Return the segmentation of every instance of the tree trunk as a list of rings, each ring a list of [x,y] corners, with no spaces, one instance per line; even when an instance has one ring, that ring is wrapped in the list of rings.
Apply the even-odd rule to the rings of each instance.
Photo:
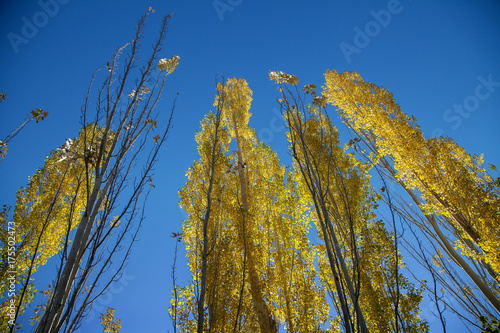
[[[242,240],[245,242],[247,249],[247,253],[249,272],[250,291],[251,291],[253,306],[258,318],[260,328],[262,333],[273,333],[277,332],[277,329],[271,314],[262,294],[262,289],[259,277],[255,267],[254,248],[252,237],[248,237],[248,234],[252,232],[250,227],[247,231],[247,236]],[[243,205],[243,214],[244,218],[249,216],[249,209],[246,191],[246,184],[245,186],[246,179],[243,170],[243,161],[239,135],[235,120],[234,122],[235,134],[237,143],[238,165],[238,169],[240,185],[241,197]]]

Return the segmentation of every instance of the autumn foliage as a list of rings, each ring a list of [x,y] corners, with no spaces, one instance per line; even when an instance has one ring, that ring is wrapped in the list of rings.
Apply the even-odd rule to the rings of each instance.
[[[292,167],[282,166],[272,148],[259,141],[254,130],[248,126],[252,93],[243,79],[232,78],[217,84],[216,111],[206,114],[196,135],[200,157],[187,172],[187,182],[180,191],[180,205],[188,214],[182,233],[193,278],[192,284],[180,289],[180,297],[173,299],[170,311],[176,314],[174,328],[183,331],[248,331],[277,332],[279,327],[294,332],[425,332],[430,326],[419,316],[424,290],[433,294],[438,310],[450,305],[435,290],[439,283],[455,297],[463,299],[453,309],[465,320],[478,327],[483,314],[493,317],[498,316],[498,259],[497,234],[500,206],[496,182],[483,167],[483,158],[469,155],[449,138],[424,138],[414,118],[403,113],[389,91],[364,81],[357,73],[326,71],[326,83],[322,94],[311,84],[298,89],[298,77],[280,72],[270,72],[269,78],[278,84],[280,108],[288,129],[287,135],[293,160]],[[403,250],[432,272],[434,290],[424,281],[415,281],[406,269]],[[327,111],[328,104],[332,104],[353,138],[341,147],[338,131]],[[472,280],[472,285],[452,276],[453,269],[445,258],[450,258]],[[417,235],[413,228],[420,228],[422,233],[413,245],[402,234],[407,228]],[[380,217],[380,204],[389,208],[392,218]],[[373,188],[370,181],[375,175],[384,186],[380,189]],[[431,241],[429,249],[423,249],[420,236]],[[316,229],[319,243],[312,242],[311,226]],[[472,286],[482,291],[484,298],[471,294]],[[442,227],[452,235],[445,236]],[[452,277],[455,284],[445,282]]]
[[[223,78],[216,83],[213,107],[201,121],[195,139],[199,156],[185,173],[186,180],[179,192],[180,206],[187,214],[180,232],[173,234],[177,245],[183,243],[192,280],[176,283],[174,263],[172,298],[168,307],[174,332],[340,332],[429,332],[429,323],[421,316],[423,297],[430,296],[445,331],[444,309],[450,309],[469,325],[486,330],[498,329],[500,314],[500,179],[492,177],[493,164],[486,169],[483,156],[470,155],[449,137],[425,138],[415,118],[404,113],[389,90],[363,80],[358,73],[326,70],[322,93],[312,83],[299,87],[299,77],[281,72],[269,72],[269,79],[276,83],[278,103],[286,126],[291,165],[283,165],[274,149],[260,140],[250,125],[252,92],[244,78]],[[179,64],[179,57],[159,58],[170,16],[165,16],[151,52],[139,70],[141,42],[147,16],[155,11],[151,9],[139,20],[133,40],[117,50],[107,64],[101,88],[93,88],[97,74],[93,75],[82,108],[82,127],[77,136],[49,153],[43,164],[17,193],[12,217],[15,222],[17,240],[13,241],[9,226],[9,206],[0,211],[0,247],[16,250],[15,264],[6,250],[0,256],[0,330],[12,332],[20,328],[18,317],[23,316],[38,293],[32,276],[56,255],[60,256],[52,285],[39,292],[45,299],[35,305],[31,323],[37,333],[77,331],[93,304],[121,275],[145,217],[144,203],[152,184],[155,162],[170,129],[175,102],[162,130],[157,130],[161,114],[155,110],[167,78]],[[0,142],[0,160],[6,158],[7,144],[30,120],[43,120],[48,113],[37,107],[23,123]],[[99,316],[104,332],[119,332],[122,324],[112,307]],[[433,280],[428,281],[405,265],[410,261]],[[7,292],[11,284],[21,288],[12,300]],[[340,128],[345,128],[351,139],[343,145]],[[122,64],[118,61],[125,50],[129,50]],[[133,170],[142,163],[142,170],[134,174]],[[15,269],[15,278],[6,278]]]

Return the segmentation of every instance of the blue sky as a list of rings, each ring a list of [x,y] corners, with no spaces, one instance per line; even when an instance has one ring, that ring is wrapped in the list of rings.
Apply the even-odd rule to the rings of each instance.
[[[151,6],[157,11],[150,19],[144,47],[151,45],[162,14],[173,12],[166,44],[162,52],[163,57],[180,56],[180,64],[169,80],[159,108],[167,113],[175,94],[179,92],[173,128],[156,168],[155,187],[147,204],[147,220],[126,271],[126,279],[117,285],[99,306],[116,308],[116,315],[122,319],[123,332],[164,332],[171,327],[167,311],[172,284],[170,276],[174,243],[169,235],[181,229],[183,216],[177,205],[177,192],[185,180],[185,172],[197,157],[194,133],[206,112],[211,109],[215,91],[215,74],[245,78],[254,92],[250,123],[265,142],[274,146],[284,164],[290,162],[284,132],[276,110],[277,86],[267,78],[268,70],[279,70],[297,75],[301,82],[323,86],[325,69],[356,71],[365,79],[392,91],[403,111],[416,117],[426,136],[441,134],[451,137],[472,154],[485,154],[485,162],[500,165],[499,145],[500,141],[500,3],[494,0],[476,1],[385,0],[381,1],[252,1],[248,0],[108,1],[57,0],[25,1],[2,0],[0,4],[0,91],[7,94],[7,99],[0,104],[0,137],[4,137],[20,124],[30,110],[39,107],[49,112],[48,118],[37,124],[30,124],[10,144],[6,159],[0,163],[1,177],[0,203],[13,205],[16,191],[43,162],[45,156],[79,131],[80,108],[92,73],[107,62],[114,51],[131,39],[137,19]],[[86,321],[82,332],[98,332],[98,319]],[[189,277],[180,251],[178,282]],[[24,26],[35,23],[35,31]],[[37,281],[45,278],[41,271]]]

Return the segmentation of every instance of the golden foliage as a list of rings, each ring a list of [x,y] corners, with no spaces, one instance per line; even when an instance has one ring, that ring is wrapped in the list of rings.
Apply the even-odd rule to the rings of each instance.
[[[254,304],[259,296],[270,311],[274,327],[283,324],[291,331],[312,331],[324,326],[328,319],[328,304],[325,299],[325,289],[318,285],[314,265],[315,252],[307,237],[309,227],[306,202],[298,195],[295,177],[280,164],[276,154],[269,147],[258,141],[253,130],[247,126],[250,115],[251,91],[244,80],[233,78],[218,86],[218,98],[223,98],[224,104],[222,112],[223,126],[219,131],[219,138],[215,160],[215,176],[209,224],[209,246],[206,305],[208,310],[207,326],[213,331],[232,331],[238,319],[238,332],[259,331],[259,308]],[[214,137],[215,114],[210,112],[201,123],[201,129],[196,136],[200,157],[187,172],[188,180],[180,192],[181,206],[188,214],[188,219],[184,221],[183,231],[191,272],[196,283],[200,282],[202,223],[207,205],[206,198]],[[183,308],[183,318],[194,311],[191,293],[182,304],[192,308]],[[229,144],[233,139],[237,141],[238,151],[230,153]],[[245,210],[244,200],[248,201]],[[217,98],[214,105],[219,105]],[[191,320],[190,325],[197,324]]]
[[[36,171],[34,175],[30,177],[27,187],[18,190],[14,212],[13,221],[9,224],[5,213],[0,220],[0,244],[6,247],[14,234],[15,238],[15,264],[11,265],[8,260],[7,251],[2,252],[0,263],[0,287],[2,291],[1,297],[6,297],[9,282],[6,278],[10,270],[16,272],[15,281],[22,286],[28,277],[34,273],[53,256],[61,251],[66,243],[66,234],[77,227],[85,208],[87,195],[87,182],[93,183],[92,165],[96,163],[96,156],[101,142],[102,130],[96,126],[90,126],[81,131],[75,140],[68,139],[62,147],[51,152],[46,159],[43,167]],[[23,310],[32,299],[36,290],[29,284],[22,308]],[[86,167],[90,166],[90,174],[86,174]],[[2,314],[7,310],[2,308]],[[16,299],[16,306],[20,299]]]
[[[111,308],[108,307],[104,313],[100,315],[100,322],[103,327],[104,331],[104,332],[115,333],[119,333],[121,329],[121,320],[115,317],[114,312],[115,314],[115,309]]]
[[[362,135],[371,148],[377,160],[388,157],[393,161],[396,177],[400,181],[408,188],[420,194],[422,202],[421,208],[425,214],[434,214],[445,220],[454,232],[463,254],[478,262],[484,261],[499,282],[498,273],[500,269],[500,236],[498,232],[500,217],[500,198],[493,179],[485,170],[482,156],[470,156],[450,138],[433,138],[425,139],[415,119],[403,113],[395,102],[392,94],[382,87],[363,81],[359,74],[351,72],[340,74],[333,70],[325,73],[326,85],[324,93],[330,103],[334,105],[345,122],[356,132]]]

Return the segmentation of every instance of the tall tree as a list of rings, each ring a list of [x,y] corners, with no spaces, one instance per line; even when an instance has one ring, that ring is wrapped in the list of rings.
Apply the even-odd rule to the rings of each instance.
[[[241,217],[242,223],[241,234],[246,254],[246,259],[248,266],[249,282],[252,299],[253,308],[256,313],[261,332],[266,333],[277,332],[277,327],[275,321],[271,314],[268,304],[264,299],[262,277],[259,276],[258,269],[258,250],[255,243],[258,231],[257,226],[256,216],[251,214],[250,205],[254,198],[249,195],[251,180],[247,167],[258,161],[252,153],[251,142],[253,138],[248,122],[250,115],[251,92],[244,80],[229,79],[226,85],[218,88],[224,90],[226,99],[223,108],[223,115],[231,136],[235,139],[237,147],[237,155],[236,168],[238,173],[239,187],[239,200],[241,200]],[[255,209],[255,205],[252,205],[252,209]]]
[[[53,256],[61,251],[66,244],[66,235],[78,225],[80,215],[84,208],[87,187],[83,186],[85,175],[85,161],[83,156],[73,155],[67,156],[73,152],[83,151],[85,136],[99,130],[89,125],[86,135],[83,130],[75,140],[68,139],[65,145],[58,149],[51,152],[46,159],[44,167],[40,169],[30,178],[28,186],[17,191],[16,205],[14,211],[13,221],[9,223],[6,218],[1,220],[0,242],[6,246],[11,242],[12,254],[9,261],[8,252],[3,252],[0,264],[0,272],[2,291],[9,290],[8,286],[13,282],[22,286],[16,300],[21,314],[32,300],[35,289],[30,277]],[[9,301],[5,292],[2,298],[6,298],[2,311],[5,315],[10,314],[5,319],[3,328],[7,330],[8,322],[12,320],[12,312],[8,311]]]
[[[181,206],[187,211],[189,218],[184,222],[183,239],[186,244],[190,265],[196,284],[203,275],[204,243],[208,203],[211,175],[215,175],[213,182],[211,208],[208,226],[209,234],[206,282],[207,297],[205,304],[208,312],[207,331],[253,331],[276,332],[280,323],[284,323],[288,331],[321,331],[328,321],[328,306],[323,289],[316,285],[316,275],[314,267],[314,251],[307,238],[308,222],[306,215],[307,206],[298,193],[295,178],[280,165],[276,154],[267,146],[258,141],[253,130],[248,127],[251,92],[243,79],[229,79],[226,84],[219,83],[215,106],[222,110],[222,127],[218,129],[220,147],[214,156],[216,120],[218,113],[209,113],[202,123],[202,129],[197,135],[200,158],[188,171],[188,179],[181,192]],[[193,303],[193,293],[183,301],[186,305],[183,319]],[[228,153],[231,140],[236,140],[236,152]],[[184,329],[189,329],[189,321],[185,320]]]
[[[325,97],[316,95],[315,85],[305,85],[302,93],[297,89],[298,79],[294,76],[278,72],[270,72],[270,78],[278,83],[282,96],[279,102],[289,129],[288,137],[295,165],[302,175],[302,181],[315,208],[318,233],[322,235],[324,242],[323,252],[327,254],[328,262],[321,262],[323,281],[330,286],[334,286],[334,300],[346,331],[392,331],[419,332],[428,330],[427,324],[418,317],[418,306],[422,298],[421,291],[416,289],[399,271],[402,260],[383,224],[376,220],[373,212],[374,196],[369,184],[367,166],[356,160],[352,154],[348,154],[339,147],[338,132],[329,119],[325,109],[326,101]]]
[[[342,119],[358,139],[363,150],[371,161],[385,171],[386,176],[404,189],[423,214],[426,223],[419,223],[420,228],[435,241],[436,245],[466,273],[495,310],[497,316],[500,311],[499,286],[500,251],[498,245],[500,238],[498,231],[500,216],[500,199],[495,180],[485,171],[483,164],[483,157],[471,156],[449,138],[433,138],[425,139],[414,118],[404,114],[394,100],[392,94],[383,88],[364,81],[359,74],[351,72],[339,73],[330,70],[325,73],[326,85],[324,93],[330,103],[335,106]],[[464,291],[460,297],[470,298],[472,308],[474,296],[466,292],[468,286],[457,286]],[[452,235],[447,237],[446,231]]]
[[[111,283],[119,279],[145,216],[142,201],[146,197],[153,174],[153,168],[160,149],[167,137],[172,118],[172,112],[162,132],[153,136],[160,118],[155,109],[164,86],[166,77],[175,70],[180,58],[160,59],[159,55],[166,35],[169,15],[163,18],[158,37],[135,82],[129,82],[138,64],[140,46],[147,16],[152,12],[151,8],[139,21],[133,41],[117,50],[107,65],[103,85],[94,93],[91,88],[97,74],[94,74],[82,108],[82,129],[78,138],[67,141],[64,146],[48,158],[44,167],[34,177],[28,188],[19,192],[14,222],[21,226],[26,225],[21,243],[16,246],[19,250],[23,289],[17,300],[17,310],[9,331],[15,331],[17,318],[30,294],[26,292],[32,281],[32,273],[56,252],[60,252],[60,263],[47,302],[42,305],[43,313],[36,328],[36,332],[71,332],[76,330],[94,300],[107,291]],[[122,67],[117,63],[120,55],[128,47],[129,52]],[[142,172],[134,175],[133,170],[139,162],[144,164]],[[115,274],[107,272],[114,261]],[[149,154],[142,153],[149,148]]]

